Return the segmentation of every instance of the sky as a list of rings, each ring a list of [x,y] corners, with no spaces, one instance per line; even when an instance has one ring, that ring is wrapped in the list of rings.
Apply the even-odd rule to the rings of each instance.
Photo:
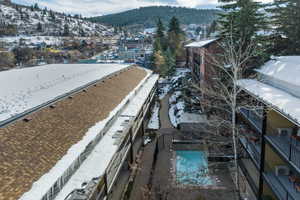
[[[108,14],[116,13],[136,8],[157,5],[163,5],[178,6],[194,8],[216,8],[218,4],[218,0],[12,0],[13,2],[22,4],[31,5],[35,3],[38,3],[40,7],[46,7],[56,11],[74,14],[81,14],[86,17],[103,15]],[[258,0],[264,2],[268,2],[272,0]]]

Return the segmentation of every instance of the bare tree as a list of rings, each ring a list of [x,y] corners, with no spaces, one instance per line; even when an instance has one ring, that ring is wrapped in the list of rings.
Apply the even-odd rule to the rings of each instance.
[[[224,39],[217,44],[221,50],[220,54],[211,55],[206,52],[206,59],[209,64],[209,71],[210,75],[206,80],[201,82],[201,84],[198,88],[203,96],[201,104],[204,111],[208,111],[209,110],[213,117],[209,116],[208,124],[213,127],[220,128],[228,130],[232,138],[232,143],[234,156],[235,172],[235,184],[239,189],[238,150],[239,126],[237,124],[237,114],[241,108],[247,108],[245,109],[256,111],[262,109],[259,105],[243,92],[241,87],[239,87],[239,80],[251,76],[249,64],[255,56],[257,51],[257,47],[254,41],[239,41],[238,43],[229,37],[230,38]]]

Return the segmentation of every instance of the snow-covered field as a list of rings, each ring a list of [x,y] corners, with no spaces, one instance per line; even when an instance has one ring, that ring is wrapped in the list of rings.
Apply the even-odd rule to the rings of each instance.
[[[19,69],[0,72],[0,79],[2,84],[0,86],[0,121],[2,121],[19,114],[56,98],[62,95],[96,80],[100,79],[110,74],[126,68],[130,65],[112,64],[97,64],[93,65],[83,64],[55,64],[51,65],[48,65],[36,67]]]
[[[148,129],[158,130],[160,126],[159,112],[160,108],[160,104],[157,102],[156,102],[153,108],[151,117],[148,124]]]

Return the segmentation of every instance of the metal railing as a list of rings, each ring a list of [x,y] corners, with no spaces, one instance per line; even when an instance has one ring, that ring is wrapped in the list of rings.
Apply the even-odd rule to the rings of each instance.
[[[250,110],[244,109],[246,108],[242,108],[241,107],[240,112],[250,123],[260,134],[262,131],[263,121],[262,117],[259,116],[254,112]]]
[[[254,194],[255,193],[257,196],[258,192],[258,183],[255,182],[248,171],[248,170],[244,163],[240,158],[238,161],[238,164],[240,168],[247,180]]]
[[[272,144],[275,149],[279,150],[279,151],[286,159],[288,161],[300,172],[300,141],[292,137],[284,136],[279,136],[269,135],[271,136],[266,136],[266,139]]]
[[[250,155],[257,166],[258,168],[260,165],[261,160],[260,162],[261,157],[260,154],[261,156],[260,148],[259,144],[255,144],[255,143],[249,140],[249,138],[245,137],[241,137],[243,138],[240,138],[241,143],[242,143],[247,151]]]
[[[283,200],[298,200],[300,197],[300,195],[298,195],[296,189],[294,188],[292,183],[289,185],[283,183],[275,173],[271,172],[266,172],[268,173],[264,173],[263,175],[266,181],[275,195],[276,195],[278,199]],[[293,194],[297,195],[297,197],[293,197],[291,190],[295,190],[295,193]]]

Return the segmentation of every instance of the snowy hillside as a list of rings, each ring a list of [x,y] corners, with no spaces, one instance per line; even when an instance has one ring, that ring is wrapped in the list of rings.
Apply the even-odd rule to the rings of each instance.
[[[33,9],[29,7],[26,7],[14,5],[9,6],[0,4],[0,25],[15,25],[17,34],[32,35],[48,35],[52,36],[63,35],[67,30],[71,35],[78,36],[92,36],[96,35],[98,36],[105,35],[111,32],[107,27],[100,24],[93,23],[85,20],[50,11],[39,9]]]

